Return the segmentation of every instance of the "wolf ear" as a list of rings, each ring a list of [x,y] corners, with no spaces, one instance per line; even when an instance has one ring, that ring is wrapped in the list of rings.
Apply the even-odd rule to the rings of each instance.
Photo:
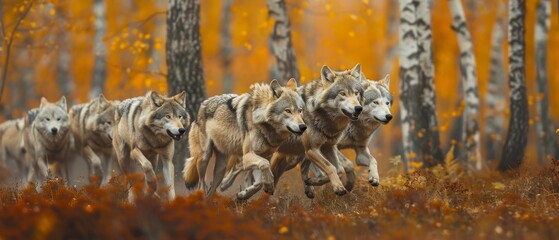
[[[100,94],[99,95],[97,100],[98,106],[99,107],[97,107],[99,111],[103,109],[105,109],[105,108],[109,103],[109,102],[102,93]]]
[[[67,102],[65,96],[61,96],[63,97],[57,102],[59,106],[63,109],[65,110],[63,111],[67,111]]]
[[[328,66],[324,65],[323,66],[321,69],[321,79],[324,81],[333,82],[335,74],[334,73]]]
[[[361,67],[359,63],[354,66],[354,67],[351,71],[351,75],[357,79],[358,79],[362,76]]]
[[[362,81],[366,81],[367,79],[363,72],[362,71],[360,77]]]
[[[278,80],[275,79],[271,81],[270,86],[272,91],[275,98],[279,98],[283,92],[283,91],[280,84],[279,84]]]
[[[49,103],[47,99],[45,97],[41,97],[40,106],[39,108],[43,108],[45,105]]]
[[[388,73],[384,78],[376,82],[380,84],[381,84],[388,89],[389,89],[390,76]]]
[[[151,104],[156,107],[160,107],[164,102],[164,98],[158,93],[154,91],[151,91],[147,94],[149,98]]]
[[[174,100],[178,102],[181,106],[186,107],[186,93],[187,92],[183,91],[178,94],[172,97]]]
[[[294,91],[296,91],[297,87],[297,83],[295,79],[293,78],[291,78],[286,84],[286,88],[290,89]]]

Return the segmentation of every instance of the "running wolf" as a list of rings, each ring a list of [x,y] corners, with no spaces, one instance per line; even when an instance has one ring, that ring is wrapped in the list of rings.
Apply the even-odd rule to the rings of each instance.
[[[185,109],[186,94],[184,91],[172,97],[167,97],[150,90],[144,97],[138,97],[124,100],[116,106],[115,121],[112,141],[121,170],[126,174],[130,173],[140,167],[151,191],[155,192],[157,188],[157,181],[154,169],[160,159],[163,163],[163,175],[165,184],[169,188],[167,197],[171,200],[175,198],[174,177],[174,166],[172,161],[174,153],[174,140],[180,140],[190,122],[190,118]],[[129,191],[128,200],[134,202],[134,191]]]
[[[35,109],[29,110],[26,117],[23,143],[25,151],[29,151],[33,167],[28,181],[34,181],[38,176],[38,180],[44,181],[48,175],[49,171],[59,176],[63,176],[69,181],[68,156],[73,140],[70,132],[70,123],[67,111],[67,106],[66,99],[64,96],[57,102],[54,103],[48,102],[44,96],[41,100],[40,107]],[[64,167],[64,172],[61,171],[61,167]]]
[[[308,124],[308,128],[301,136],[288,139],[281,145],[271,159],[272,163],[289,156],[295,158],[306,157],[319,167],[329,178],[337,195],[343,195],[347,193],[337,173],[337,167],[338,162],[336,144],[351,121],[356,121],[363,110],[361,103],[364,89],[360,81],[361,75],[361,67],[358,63],[353,69],[344,71],[334,71],[324,65],[321,70],[321,79],[313,81],[300,88],[299,92],[306,104],[304,117],[304,122]],[[235,168],[226,177],[221,187],[224,189],[231,185],[234,179],[240,172],[240,168]],[[311,184],[310,179],[304,179],[307,185]]]
[[[18,119],[10,120],[0,124],[0,168],[6,168],[6,160],[9,158],[14,160],[18,168],[18,172],[23,178],[26,182],[29,172],[29,166],[30,168],[29,158],[25,157],[26,151],[22,145],[23,137],[23,131],[25,126],[23,117]]]
[[[226,94],[212,97],[202,103],[195,125],[189,133],[191,137],[190,141],[191,157],[186,161],[183,175],[187,187],[192,188],[199,182],[208,194],[212,194],[222,181],[227,163],[227,156],[242,159],[239,169],[244,170],[254,169],[262,172],[261,177],[255,179],[255,183],[244,191],[237,194],[237,199],[245,199],[253,194],[263,186],[265,191],[269,193],[273,192],[273,180],[268,159],[282,142],[294,134],[299,135],[303,134],[307,127],[303,120],[304,101],[300,95],[296,92],[297,86],[295,79],[290,79],[283,88],[276,79],[267,84],[255,84],[251,86],[251,91],[242,95]],[[208,190],[203,182],[208,163],[212,155],[216,156],[213,182]]]
[[[69,115],[71,123],[71,128],[75,143],[75,149],[77,153],[84,157],[87,162],[91,177],[95,176],[99,181],[104,183],[108,181],[114,150],[113,151],[112,141],[115,111],[117,102],[108,100],[101,94],[87,103],[81,104],[73,106],[69,111]]]
[[[345,171],[347,181],[345,185],[346,189],[352,190],[355,179],[354,166],[352,162],[343,155],[339,150],[344,149],[353,149],[356,153],[356,163],[360,166],[366,166],[369,170],[368,182],[373,186],[379,186],[379,177],[376,160],[371,154],[368,148],[369,143],[375,130],[381,125],[388,124],[393,117],[390,111],[393,101],[393,97],[389,91],[389,75],[387,75],[381,80],[376,81],[372,80],[368,80],[362,75],[364,91],[363,95],[364,103],[363,111],[360,116],[358,121],[351,122],[349,127],[343,133],[337,145],[337,156],[340,161],[338,171]],[[272,167],[276,183],[284,172],[296,166],[299,162],[295,159],[287,159],[283,161],[276,161],[272,162]],[[308,180],[313,185],[321,185],[326,183],[330,180],[314,165],[311,165],[311,169],[317,178]],[[307,187],[305,192],[309,197],[313,198],[312,188]],[[308,169],[307,166],[311,162],[303,162],[302,169]],[[309,179],[306,172],[302,172],[304,179]]]

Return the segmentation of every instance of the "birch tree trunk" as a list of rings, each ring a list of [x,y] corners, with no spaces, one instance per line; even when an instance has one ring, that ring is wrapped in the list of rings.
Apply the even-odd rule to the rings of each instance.
[[[274,27],[270,36],[271,42],[271,49],[276,58],[277,69],[279,72],[279,80],[283,85],[291,78],[295,78],[298,84],[300,85],[300,75],[297,63],[295,52],[292,45],[291,28],[284,0],[267,0],[268,11],[270,17],[272,17],[275,21]]]
[[[167,77],[168,89],[169,95],[173,95],[186,90],[186,109],[192,121],[196,119],[198,108],[205,99],[206,94],[203,67],[200,36],[200,0],[169,0],[167,18],[167,29],[166,52],[168,73]],[[185,159],[188,155],[187,148],[181,147],[188,145],[187,135],[179,141],[175,143],[175,147],[174,162],[176,165],[175,170],[179,173]],[[180,174],[176,174],[177,178]]]
[[[419,66],[416,21],[416,8],[412,0],[399,0],[400,18],[399,38],[400,60],[400,66],[399,73],[400,81],[399,85],[400,91],[400,115],[402,126],[402,135],[404,155],[404,170],[407,171],[409,162],[420,160],[418,144],[418,109],[420,109],[417,99],[419,99]]]
[[[420,0],[414,0],[416,7],[416,20],[417,36],[419,68],[419,78],[420,90],[418,102],[421,103],[417,122],[420,127],[417,133],[419,137],[421,147],[421,154],[423,161],[425,167],[431,167],[443,162],[443,155],[440,147],[440,143],[436,110],[436,101],[434,81],[434,70],[433,59],[431,22],[430,5],[430,1]]]
[[[106,64],[106,56],[107,52],[105,44],[103,40],[105,36],[107,31],[106,14],[106,4],[105,0],[94,0],[93,11],[95,19],[94,22],[95,35],[94,36],[94,52],[95,56],[93,74],[92,83],[90,91],[90,98],[96,97],[103,92],[105,84],[107,73]]]
[[[233,54],[232,38],[231,29],[231,12],[232,0],[221,0],[222,6],[221,10],[222,14],[222,17],[220,25],[221,39],[221,53],[222,61],[221,61],[223,72],[223,89],[224,93],[231,93],[233,90],[233,86],[234,78],[231,67]]]
[[[539,120],[536,125],[538,138],[538,158],[541,164],[548,159],[552,158],[554,154],[554,131],[550,114],[549,98],[547,72],[547,68],[548,34],[550,26],[551,3],[550,0],[540,0],[537,7],[537,17],[535,29],[535,39],[537,79],[537,105]]]
[[[523,161],[527,141],[528,127],[528,108],[525,79],[525,19],[526,7],[525,0],[510,0],[509,5],[509,20],[508,33],[509,55],[509,64],[510,112],[509,127],[503,150],[503,152],[499,166],[499,170],[517,169]]]
[[[503,140],[502,137],[504,131],[503,127],[505,123],[504,112],[506,103],[503,88],[506,80],[503,51],[503,37],[506,23],[503,16],[506,14],[506,5],[502,3],[499,7],[500,11],[492,32],[490,63],[490,73],[488,85],[488,91],[486,94],[486,103],[489,109],[486,113],[486,134],[485,138],[487,154],[487,161],[490,163],[497,160],[501,149]]]
[[[468,169],[480,170],[482,166],[481,161],[479,123],[478,125],[479,115],[479,98],[477,82],[476,64],[472,44],[471,36],[467,28],[466,20],[463,8],[460,0],[449,0],[450,11],[453,17],[453,23],[452,27],[457,35],[460,52],[460,62],[461,76],[465,105],[462,116],[462,141],[464,149],[464,162]]]

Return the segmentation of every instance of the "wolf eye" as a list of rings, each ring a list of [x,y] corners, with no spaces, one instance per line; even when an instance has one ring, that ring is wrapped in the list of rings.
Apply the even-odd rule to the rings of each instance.
[[[107,122],[105,123],[110,125],[111,123],[111,121],[105,121]]]
[[[379,101],[373,101],[374,104],[378,105],[379,103]]]
[[[293,113],[292,112],[290,109],[286,109],[285,112],[289,114]]]
[[[390,105],[390,102],[386,102],[386,105]]]
[[[169,119],[172,117],[169,115],[164,116]]]
[[[60,121],[61,119],[62,118],[57,118],[57,121]]]
[[[46,118],[46,121],[50,121],[50,118]]]
[[[341,96],[346,96],[346,93],[342,91],[339,93]]]
[[[184,117],[181,115],[179,115],[179,118],[182,119]]]
[[[302,113],[304,111],[302,110],[304,109],[300,108],[298,109],[299,113]]]
[[[354,93],[355,95],[359,95],[359,91],[355,90]]]

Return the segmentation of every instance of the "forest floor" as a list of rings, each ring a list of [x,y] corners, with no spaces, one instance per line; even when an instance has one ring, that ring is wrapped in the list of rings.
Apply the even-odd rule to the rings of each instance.
[[[342,197],[334,195],[330,184],[316,189],[316,199],[310,200],[303,196],[301,184],[292,184],[288,181],[279,185],[274,196],[263,194],[257,196],[251,201],[237,201],[228,196],[216,196],[206,199],[200,191],[178,197],[173,202],[165,202],[149,196],[139,196],[134,206],[126,202],[126,189],[123,178],[116,178],[102,189],[91,186],[77,187],[65,187],[61,180],[54,179],[43,185],[38,193],[34,187],[4,186],[0,188],[0,239],[170,239],[174,238],[205,239],[284,239],[369,239],[373,238],[394,239],[557,239],[559,235],[559,164],[554,163],[546,167],[505,173],[491,172],[470,175],[464,174],[451,166],[417,170],[411,173],[382,178],[381,187],[370,187],[366,181],[366,171],[361,169],[357,184],[353,191]],[[300,182],[297,174],[292,173],[293,182]]]

